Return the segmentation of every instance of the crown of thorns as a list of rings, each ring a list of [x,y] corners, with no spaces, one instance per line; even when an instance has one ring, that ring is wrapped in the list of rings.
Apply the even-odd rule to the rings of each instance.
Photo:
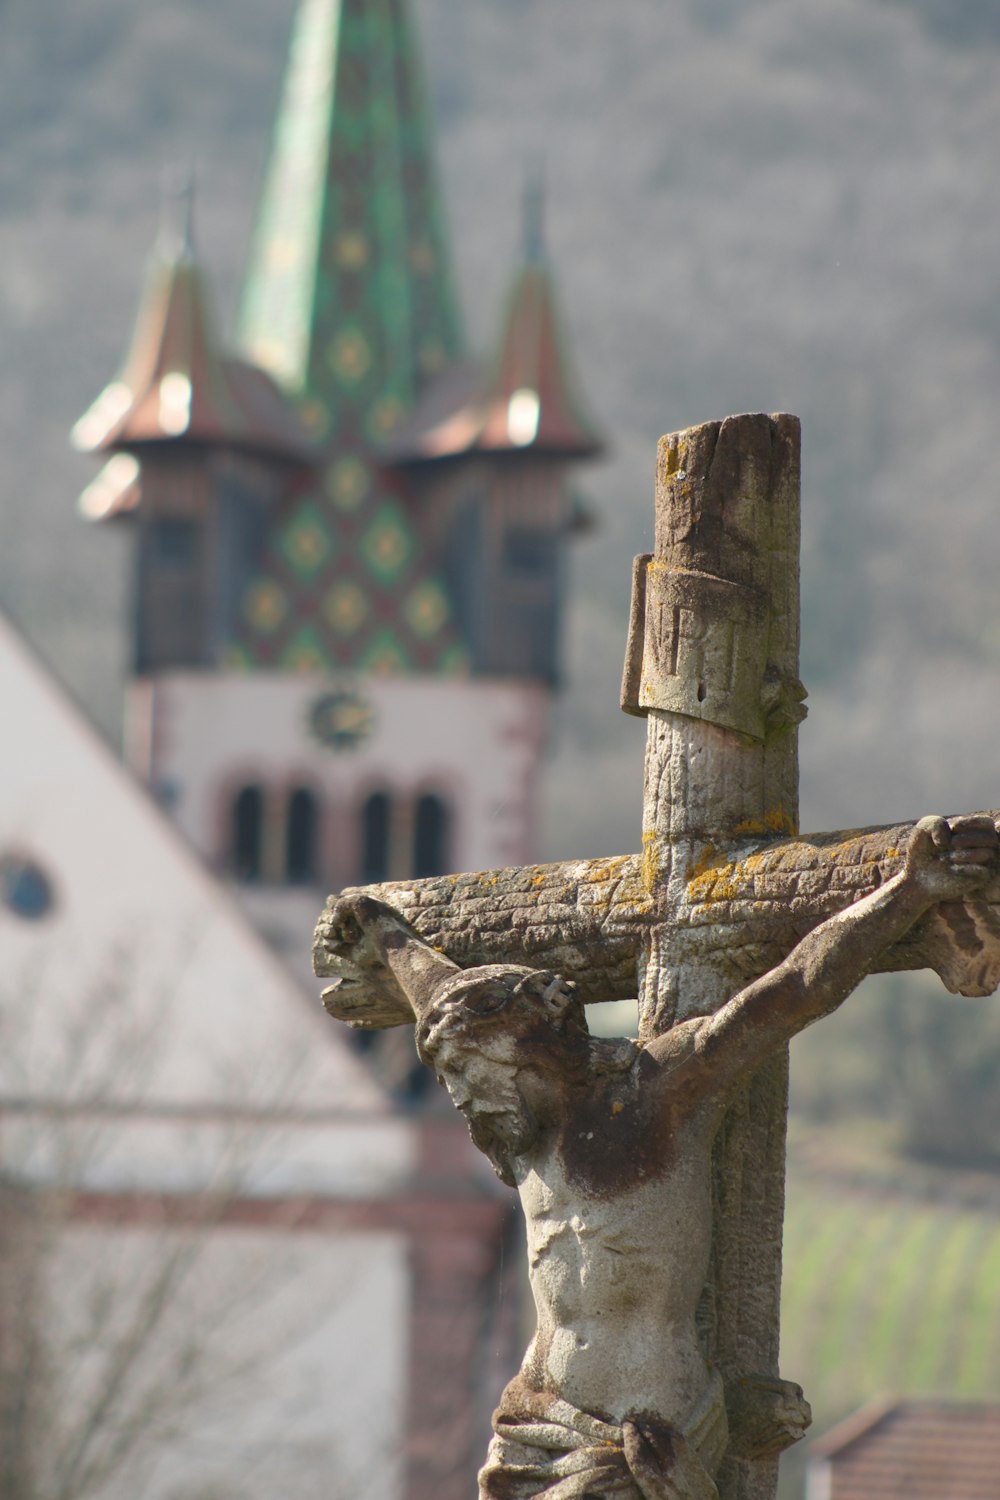
[[[499,1015],[512,1006],[527,1009],[546,1020],[557,1030],[574,1024],[585,1030],[584,1008],[578,998],[575,985],[552,972],[511,965],[489,965],[461,972],[443,986],[416,1026],[417,1053],[428,1062],[446,1042],[469,1035],[479,1024]]]

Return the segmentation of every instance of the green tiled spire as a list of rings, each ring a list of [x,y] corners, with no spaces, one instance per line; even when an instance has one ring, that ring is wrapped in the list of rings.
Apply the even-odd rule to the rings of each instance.
[[[320,655],[328,666],[395,662],[400,669],[442,670],[461,656],[445,590],[429,569],[402,490],[375,474],[374,451],[387,433],[412,407],[423,379],[451,363],[460,352],[461,337],[442,225],[422,82],[405,0],[302,0],[295,25],[287,76],[246,279],[239,331],[242,351],[297,396],[314,435],[330,445],[331,462],[320,483],[289,497],[277,519],[265,574],[249,590],[245,606],[244,658],[263,664],[300,666]]]
[[[380,437],[388,408],[410,409],[422,376],[441,368],[460,352],[461,339],[442,226],[421,75],[404,0],[303,0],[295,25],[288,71],[244,292],[239,338],[245,352],[289,388],[320,404],[335,436],[349,415],[370,436]]]

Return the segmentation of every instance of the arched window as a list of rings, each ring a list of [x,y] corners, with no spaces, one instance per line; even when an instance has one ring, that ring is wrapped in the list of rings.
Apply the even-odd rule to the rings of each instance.
[[[447,852],[449,813],[447,806],[440,797],[430,793],[419,796],[415,804],[413,843],[413,878],[422,878],[447,873]]]
[[[286,828],[286,850],[285,871],[288,882],[294,884],[309,884],[317,879],[318,809],[317,798],[309,789],[300,787],[291,792],[288,802]]]
[[[392,812],[392,801],[387,792],[375,792],[368,797],[362,808],[361,870],[360,879],[362,884],[381,882],[389,877],[390,831]]]
[[[232,814],[232,866],[237,879],[250,882],[260,879],[262,872],[263,818],[263,795],[260,787],[252,785],[242,788],[234,800]]]

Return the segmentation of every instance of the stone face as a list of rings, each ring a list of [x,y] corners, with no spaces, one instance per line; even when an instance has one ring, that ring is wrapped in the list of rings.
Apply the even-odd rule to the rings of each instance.
[[[841,1003],[867,971],[931,965],[954,991],[987,994],[1000,979],[1000,884],[994,815],[798,838],[796,727],[803,715],[798,653],[798,421],[747,415],[664,438],[658,450],[656,552],[636,561],[622,706],[648,718],[642,851],[632,856],[510,869],[368,888],[331,900],[316,929],[315,971],[336,981],[323,995],[328,1011],[354,1025],[385,1026],[416,1020],[418,1048],[468,1119],[473,1139],[522,1198],[538,1332],[500,1406],[480,1496],[535,1496],[576,1474],[567,1496],[618,1483],[621,1495],[668,1495],[688,1500],[771,1500],[779,1452],[802,1433],[809,1414],[800,1390],[777,1375],[788,1038]],[[639,994],[641,1045],[589,1038],[581,1003]]]

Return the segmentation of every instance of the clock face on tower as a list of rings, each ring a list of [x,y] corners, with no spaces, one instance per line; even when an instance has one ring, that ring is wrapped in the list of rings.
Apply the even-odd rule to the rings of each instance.
[[[308,720],[311,733],[318,742],[336,752],[351,750],[359,746],[370,736],[375,724],[374,707],[354,688],[340,688],[323,694],[312,703],[308,711]]]

